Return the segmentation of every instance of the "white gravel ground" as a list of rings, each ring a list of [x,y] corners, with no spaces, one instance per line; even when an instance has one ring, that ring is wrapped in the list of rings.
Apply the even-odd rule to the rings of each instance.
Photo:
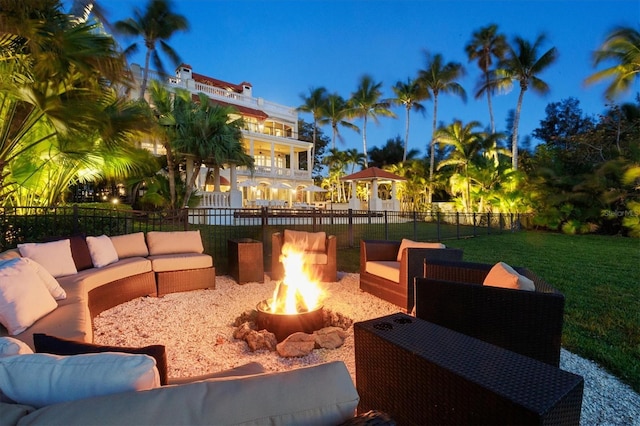
[[[245,342],[233,339],[233,322],[241,313],[254,308],[258,302],[271,297],[275,284],[265,275],[265,282],[239,285],[229,276],[217,276],[216,289],[170,294],[160,298],[139,298],[101,313],[94,321],[94,341],[100,345],[143,346],[153,344],[164,344],[167,350],[169,377],[190,377],[234,367],[252,361],[260,362],[268,371],[279,371],[334,360],[344,361],[355,382],[355,369],[353,353],[353,328],[348,329],[348,336],[343,347],[333,350],[317,350],[305,357],[289,359],[280,358],[275,352],[261,351],[253,353],[248,350]],[[560,368],[582,375],[585,380],[581,425],[640,425],[640,395],[592,362],[562,349]],[[339,273],[339,281],[335,283],[322,283],[326,292],[325,307],[349,317],[357,322],[397,312],[398,307],[359,290],[359,275]]]

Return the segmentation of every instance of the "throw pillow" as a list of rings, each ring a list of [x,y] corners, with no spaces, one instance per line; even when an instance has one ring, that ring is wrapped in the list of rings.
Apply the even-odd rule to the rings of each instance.
[[[119,259],[138,256],[145,257],[149,255],[149,252],[145,240],[144,232],[139,232],[135,233],[110,237],[115,248]]]
[[[154,359],[146,355],[115,353],[104,353],[66,356],[36,353],[0,358],[0,381],[3,393],[17,403],[29,405],[39,408],[48,405],[85,398],[130,391],[148,390],[159,386],[159,378]]]
[[[0,337],[0,357],[27,354],[32,354],[33,351],[27,344],[20,340],[15,338],[4,336],[6,337]]]
[[[130,347],[107,346],[65,339],[39,333],[34,333],[33,337],[35,350],[39,353],[46,353],[58,355],[73,355],[89,353],[116,352],[134,354],[145,354],[154,357],[159,374],[161,385],[166,385],[168,380],[166,351],[164,345],[152,345],[138,348]]]
[[[421,248],[438,249],[442,249],[447,247],[441,243],[422,242],[418,242],[408,239],[402,239],[401,244],[399,248],[396,261],[400,262],[402,255],[404,249],[409,248]]]
[[[75,235],[70,237],[64,237],[56,236],[45,238],[45,242],[59,241],[67,238],[70,240],[71,252],[77,271],[79,271],[92,268],[93,266],[86,240],[84,235]]]
[[[10,335],[16,335],[24,331],[40,318],[57,308],[56,302],[34,269],[25,259],[19,258],[0,262],[0,323],[6,327]]]
[[[520,274],[507,264],[503,262],[499,262],[493,266],[483,281],[483,285],[506,288],[533,291],[535,290],[535,285],[533,281],[526,277]]]
[[[47,289],[55,300],[62,300],[67,298],[66,292],[60,285],[56,279],[43,267],[35,261],[29,258],[23,258],[36,272],[39,277],[45,285]]]
[[[30,243],[18,244],[18,248],[22,256],[30,258],[34,260],[45,268],[52,276],[57,277],[76,274],[77,270],[72,256],[69,238],[57,241],[44,243]]]
[[[116,250],[110,238],[106,235],[102,235],[98,237],[88,236],[86,240],[94,267],[99,268],[106,266],[119,260]]]
[[[149,231],[146,236],[148,249],[150,255],[158,255],[184,253],[203,253],[204,249],[199,229],[195,231],[173,231],[169,232],[157,231]]]

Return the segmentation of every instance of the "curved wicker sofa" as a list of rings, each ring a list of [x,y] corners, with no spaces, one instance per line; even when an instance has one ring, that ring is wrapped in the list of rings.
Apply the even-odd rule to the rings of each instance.
[[[369,412],[354,418],[359,397],[346,365],[340,360],[286,371],[267,373],[260,364],[250,363],[233,369],[198,377],[169,380],[168,385],[142,391],[129,391],[79,399],[37,407],[0,400],[0,423],[10,425],[58,424],[83,425],[97,422],[107,424],[346,424],[370,417]],[[34,348],[33,334],[40,333],[82,342],[92,342],[92,319],[102,311],[138,297],[157,296],[173,292],[215,287],[215,270],[210,256],[188,250],[177,233],[148,233],[145,237],[122,236],[121,245],[114,243],[120,259],[115,263],[99,268],[89,268],[72,275],[56,278],[68,296],[58,302],[58,307],[23,332],[14,336]],[[20,252],[15,249],[0,253],[0,260],[20,257]],[[0,325],[0,336],[7,336],[8,331]],[[149,251],[145,255],[141,242],[148,245]],[[0,389],[2,384],[2,368],[0,368]]]
[[[168,293],[204,288],[215,288],[215,270],[212,257],[203,253],[201,237],[199,231],[187,231],[165,232],[152,231],[146,234],[138,233],[112,237],[119,261],[100,268],[91,267],[81,270],[76,274],[60,277],[56,279],[67,294],[66,298],[58,301],[58,308],[41,318],[23,332],[13,337],[23,341],[34,349],[33,333],[41,333],[86,342],[93,342],[92,319],[103,311],[138,297],[151,296],[161,296]],[[20,257],[19,249],[12,249],[0,253],[0,260]],[[82,237],[72,237],[72,255],[77,265],[80,256],[74,248]],[[8,331],[0,324],[0,336],[9,336]]]

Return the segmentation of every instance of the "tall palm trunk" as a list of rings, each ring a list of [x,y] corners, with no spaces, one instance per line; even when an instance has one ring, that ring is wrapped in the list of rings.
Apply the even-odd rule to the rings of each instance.
[[[488,106],[490,117],[490,122],[491,130],[492,134],[495,134],[496,130],[495,129],[495,124],[494,115],[493,111],[492,104],[491,90],[488,89],[486,90]],[[490,81],[490,77],[488,72],[485,72],[485,79],[487,87],[489,87]]]
[[[410,125],[410,112],[411,106],[408,104],[406,107],[406,117],[405,132],[405,136],[403,158],[403,162],[407,161],[406,160],[408,148],[409,131]]]
[[[148,79],[149,67],[150,63],[151,49],[148,48],[145,55],[145,65],[143,70],[143,78],[141,84],[139,98],[139,100],[144,100],[145,93],[147,85]]]
[[[368,168],[368,162],[367,141],[366,135],[367,123],[367,115],[365,114],[363,118],[363,145],[364,163],[365,169]]]
[[[433,180],[435,168],[435,147],[436,141],[435,137],[437,120],[438,98],[438,91],[434,89],[434,110],[432,128],[432,138],[430,146],[430,163],[429,182],[429,186],[428,203],[431,204],[433,195]]]
[[[518,100],[514,118],[512,138],[512,168],[516,171],[518,168],[518,132],[520,117],[521,110],[523,99],[524,94],[527,89],[526,84],[521,84],[521,89]]]
[[[175,174],[175,168],[173,155],[170,143],[166,142],[163,145],[165,149],[166,153],[167,164],[169,185],[170,199],[170,206],[173,210],[176,205],[176,197]]]

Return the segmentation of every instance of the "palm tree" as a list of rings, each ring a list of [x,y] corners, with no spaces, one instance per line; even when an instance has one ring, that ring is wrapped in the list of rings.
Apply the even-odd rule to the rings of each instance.
[[[197,102],[180,103],[175,113],[177,124],[173,145],[175,150],[193,158],[193,169],[188,171],[190,178],[186,183],[186,189],[182,205],[187,206],[202,164],[206,164],[210,167],[219,167],[230,162],[242,162],[250,166],[254,165],[252,158],[245,153],[241,143],[243,123],[241,119],[230,120],[229,116],[236,112],[233,106],[211,105],[209,99],[204,93],[199,93]]]
[[[490,117],[491,133],[496,133],[491,96],[493,90],[489,84],[490,80],[490,70],[493,64],[494,57],[499,61],[503,58],[507,48],[507,44],[506,37],[502,34],[498,34],[498,28],[496,24],[492,24],[475,31],[472,35],[472,40],[465,46],[465,50],[470,61],[477,60],[478,65],[482,72],[484,79],[484,83],[475,95],[476,99],[480,98],[484,92],[486,94]]]
[[[344,199],[346,199],[343,182],[339,179],[345,175],[345,169],[348,163],[347,160],[347,152],[332,148],[327,156],[323,157],[323,163],[329,167],[329,178],[327,183],[333,188],[337,189],[337,202],[339,203]],[[333,202],[334,191],[332,189],[331,198]]]
[[[406,111],[405,132],[403,162],[407,160],[407,155],[410,124],[410,112],[412,109],[423,114],[426,108],[419,102],[429,98],[430,94],[418,81],[408,78],[406,82],[398,81],[392,88],[396,96],[393,102],[398,105],[403,105]]]
[[[390,102],[381,99],[382,93],[380,89],[382,86],[382,82],[376,83],[371,76],[365,75],[361,77],[357,90],[351,96],[350,102],[351,106],[351,110],[354,116],[363,118],[363,125],[362,129],[363,141],[364,167],[368,168],[368,159],[366,133],[367,123],[369,116],[376,123],[378,123],[378,116],[397,117],[389,108]]]
[[[170,209],[176,208],[175,154],[174,147],[172,143],[178,124],[178,120],[176,114],[181,105],[189,104],[191,100],[191,94],[187,90],[181,89],[177,89],[173,92],[169,91],[166,87],[156,80],[151,80],[150,93],[151,107],[158,124],[156,137],[157,135],[166,151],[167,168],[169,185]]]
[[[436,130],[438,103],[438,97],[440,93],[451,93],[460,96],[466,103],[466,93],[464,89],[456,80],[463,76],[464,70],[461,64],[454,62],[449,62],[445,64],[441,54],[432,55],[428,52],[425,52],[427,67],[419,72],[419,82],[428,91],[432,94],[434,104],[432,128],[432,138],[430,144],[430,166],[429,175],[430,185],[428,198],[428,202],[431,203],[433,194],[433,179],[435,168],[435,158]]]
[[[615,62],[615,65],[597,72],[586,79],[586,83],[590,84],[611,78],[612,81],[605,91],[606,98],[614,98],[619,95],[626,92],[631,88],[633,83],[640,73],[640,32],[636,29],[629,27],[620,27],[615,29],[609,34],[599,50],[594,53],[594,67],[605,61],[610,61]]]
[[[529,87],[536,93],[545,94],[549,92],[549,85],[537,76],[557,60],[557,51],[554,46],[539,56],[539,50],[545,39],[544,35],[539,35],[533,44],[519,37],[515,37],[513,44],[508,46],[505,58],[499,64],[494,77],[487,85],[491,87],[502,89],[513,87],[513,81],[519,81],[520,91],[513,122],[512,143],[512,166],[514,170],[518,170],[518,130],[523,98]]]
[[[347,165],[351,165],[350,174],[353,174],[355,171],[355,166],[366,167],[365,159],[366,159],[365,155],[357,150],[358,149],[352,148],[354,149],[349,149],[345,151]]]
[[[332,132],[332,149],[335,149],[336,145],[336,138],[343,142],[343,138],[340,134],[338,126],[341,126],[355,131],[359,133],[359,127],[347,120],[349,117],[349,106],[347,101],[343,97],[336,93],[332,93],[326,97],[322,112],[318,122],[321,125],[331,124]]]
[[[314,167],[315,150],[316,150],[317,129],[319,121],[323,117],[327,94],[326,88],[322,87],[317,88],[309,88],[309,96],[301,95],[300,96],[303,101],[305,103],[297,108],[298,111],[306,112],[312,114],[313,120],[312,146],[312,150],[309,162],[309,170],[312,171]]]
[[[466,196],[463,197],[467,213],[471,212],[471,184],[469,176],[469,167],[471,163],[481,150],[484,137],[483,133],[473,130],[481,126],[479,122],[473,121],[465,125],[457,119],[454,123],[446,127],[440,128],[437,132],[438,141],[443,144],[452,146],[454,149],[449,158],[441,161],[438,166],[438,170],[449,165],[455,165],[463,174],[466,187]],[[455,178],[455,174],[451,179]]]
[[[158,71],[165,73],[163,64],[157,50],[157,45],[171,59],[175,66],[179,64],[180,58],[173,48],[166,42],[175,32],[188,30],[189,26],[185,17],[173,12],[170,0],[150,0],[144,11],[134,8],[134,18],[129,18],[115,23],[115,28],[117,32],[130,36],[143,38],[146,49],[145,60],[143,71],[143,78],[140,89],[139,100],[144,99],[148,78],[150,60]],[[125,49],[125,55],[136,53],[139,45],[135,42]]]

